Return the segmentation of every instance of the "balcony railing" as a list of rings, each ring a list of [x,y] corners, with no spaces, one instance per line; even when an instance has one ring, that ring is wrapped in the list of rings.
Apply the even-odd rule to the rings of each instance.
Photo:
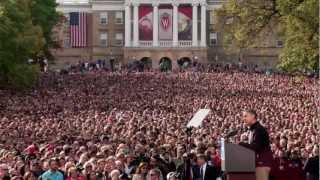
[[[173,41],[159,41],[158,46],[153,46],[153,41],[139,41],[139,45],[136,47],[147,47],[151,48],[156,47],[174,47],[173,45]],[[192,41],[178,41],[178,45],[175,47],[192,47]]]
[[[192,41],[179,41],[179,46],[182,47],[192,47]]]
[[[139,47],[152,47],[153,43],[152,41],[140,41],[139,43]]]
[[[172,47],[173,46],[173,42],[171,41],[159,41],[159,46],[162,47]]]

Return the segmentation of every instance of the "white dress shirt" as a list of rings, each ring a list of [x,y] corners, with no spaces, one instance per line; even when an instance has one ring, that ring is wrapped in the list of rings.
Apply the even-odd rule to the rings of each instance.
[[[201,166],[202,174],[202,180],[204,180],[205,176],[206,169],[207,163],[206,163]]]

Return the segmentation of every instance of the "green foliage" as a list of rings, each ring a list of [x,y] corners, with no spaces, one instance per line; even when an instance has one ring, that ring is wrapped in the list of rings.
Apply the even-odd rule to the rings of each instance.
[[[40,73],[39,66],[35,65],[21,64],[10,64],[10,67],[6,66],[9,64],[4,64],[0,63],[0,67],[1,69],[6,68],[7,70],[5,76],[3,76],[2,72],[0,72],[1,77],[7,77],[6,78],[8,79],[0,79],[0,83],[2,81],[8,81],[5,83],[1,83],[0,85],[1,85],[5,86],[2,88],[12,88],[16,89],[21,90],[25,88],[29,88],[34,86],[38,79],[39,71]]]
[[[45,41],[41,27],[33,24],[31,13],[31,0],[4,0],[0,2],[0,71],[0,85],[3,87],[9,86],[13,87],[32,86],[36,79],[37,79],[38,71],[34,66],[27,65],[27,60],[36,56],[41,53],[45,43]]]
[[[160,64],[160,69],[162,72],[166,72],[171,70],[172,69],[172,65],[171,61],[167,59],[163,59]]]
[[[308,0],[298,3],[292,3],[295,1],[283,0],[283,4],[279,5],[281,8],[281,12],[288,14],[282,17],[283,27],[284,34],[286,35],[285,42],[285,46],[280,56],[281,62],[279,65],[280,68],[290,71],[313,70],[315,69],[319,58],[318,41],[319,43],[319,18],[318,14],[319,12],[319,8],[318,1],[314,0]]]
[[[279,67],[287,71],[311,70],[315,68],[319,55],[318,47],[319,37],[319,7],[318,0],[241,0],[228,0],[220,10],[219,8],[216,12],[218,23],[218,29],[224,33],[224,45],[227,50],[231,49],[233,50],[238,49],[238,52],[243,49],[247,49],[258,46],[262,38],[265,38],[273,34],[284,39],[284,47],[280,55],[280,62]]]
[[[44,46],[43,47],[43,52],[46,57],[50,59],[52,59],[53,58],[49,50],[51,48],[57,46],[57,43],[52,40],[52,30],[54,27],[58,22],[60,18],[60,14],[56,11],[57,3],[56,5],[56,0],[31,0],[31,11],[32,21],[34,25],[36,25],[40,26],[43,32],[43,35],[46,42]]]

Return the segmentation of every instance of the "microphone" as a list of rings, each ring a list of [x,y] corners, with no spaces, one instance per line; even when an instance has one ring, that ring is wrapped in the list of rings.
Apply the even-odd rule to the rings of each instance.
[[[234,136],[237,135],[239,130],[237,129],[238,130],[234,130],[228,133],[225,138],[229,138]]]

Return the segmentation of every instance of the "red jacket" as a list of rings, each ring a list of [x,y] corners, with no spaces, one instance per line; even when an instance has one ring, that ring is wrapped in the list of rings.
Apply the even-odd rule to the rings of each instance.
[[[274,163],[274,167],[272,169],[272,176],[276,177],[275,178],[275,180],[291,180],[290,177],[289,165],[288,161],[283,159],[277,158],[276,158]]]
[[[218,154],[214,155],[214,156],[212,160],[214,163],[215,167],[216,167],[220,169],[221,169],[221,159],[219,154]]]
[[[84,177],[83,176],[79,176],[78,175],[77,180],[84,180]],[[71,180],[73,179],[69,176],[68,175],[67,180]]]
[[[291,160],[290,162],[289,160],[288,168],[290,179],[291,180],[304,180],[305,178],[303,170],[303,165],[301,161],[299,162],[300,161],[295,161]]]

